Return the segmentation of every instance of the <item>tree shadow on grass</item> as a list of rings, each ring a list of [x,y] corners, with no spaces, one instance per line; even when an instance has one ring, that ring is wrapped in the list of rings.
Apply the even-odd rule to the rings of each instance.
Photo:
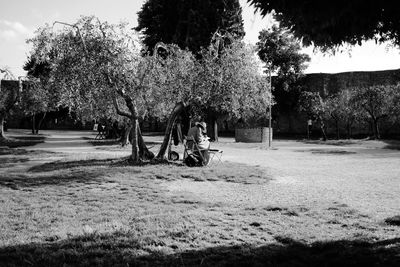
[[[329,140],[325,141],[321,140],[306,140],[302,139],[304,140],[297,140],[297,142],[306,144],[323,145],[340,146],[353,145],[358,143],[358,141],[356,140]]]
[[[386,149],[395,150],[400,150],[400,141],[398,140],[381,140],[387,145],[382,148]]]
[[[14,137],[10,138],[5,141],[0,142],[0,146],[6,146],[10,148],[14,148],[28,146],[32,146],[41,143],[43,143],[45,138],[44,136],[16,136],[18,137]]]
[[[86,167],[112,166],[116,164],[122,160],[120,159],[91,159],[89,160],[67,161],[57,161],[46,163],[39,165],[33,167],[28,170],[28,172],[48,172],[58,170],[63,170],[75,168]]]
[[[121,144],[121,140],[119,139],[105,139],[97,140],[93,138],[89,137],[83,137],[83,139],[88,141],[88,142],[94,146],[113,146],[113,145],[122,147]],[[161,145],[162,141],[157,142],[151,141],[146,141],[146,146],[152,146]]]
[[[1,165],[0,163],[0,168],[6,168],[10,167],[10,165],[22,163],[30,161],[29,160],[29,158],[23,157],[3,157],[0,159]]]
[[[178,242],[168,246],[161,240],[154,240],[150,238],[138,238],[136,234],[118,232],[111,234],[93,234],[62,240],[57,237],[45,238],[51,242],[10,246],[0,248],[0,266],[7,266],[399,266],[400,260],[399,256],[400,238],[386,240],[375,242],[360,240],[349,240],[318,242],[307,244],[288,238],[276,237],[277,242],[262,246],[246,245],[220,246],[197,250],[196,249],[180,251]]]
[[[29,150],[17,148],[10,148],[6,147],[8,148],[0,148],[0,156],[5,155],[23,155],[27,156],[36,155],[40,155],[53,154],[51,155],[57,154],[61,154],[60,152],[56,152],[41,150]]]
[[[33,174],[26,173],[22,174],[11,174],[7,176],[9,177],[0,178],[0,187],[2,186],[17,190],[32,187],[36,187],[54,185],[60,186],[61,185],[67,185],[76,183],[89,184],[96,183],[100,183],[103,179],[101,178],[104,173],[104,170],[88,169],[84,170],[74,170],[54,172]]]

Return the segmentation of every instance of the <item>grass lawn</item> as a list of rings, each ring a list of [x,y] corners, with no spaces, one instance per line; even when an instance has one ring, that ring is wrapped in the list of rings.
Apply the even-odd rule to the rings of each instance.
[[[394,222],[379,220],[340,201],[330,202],[321,200],[309,206],[295,200],[291,203],[275,202],[268,203],[255,201],[255,194],[263,189],[274,185],[275,169],[226,161],[219,165],[207,168],[189,168],[178,163],[158,165],[131,166],[122,158],[92,157],[82,159],[82,155],[49,153],[45,151],[0,148],[0,266],[201,266],[400,266],[400,229],[393,216]],[[353,157],[358,155],[340,153],[328,155]],[[311,152],[310,157],[322,156]]]

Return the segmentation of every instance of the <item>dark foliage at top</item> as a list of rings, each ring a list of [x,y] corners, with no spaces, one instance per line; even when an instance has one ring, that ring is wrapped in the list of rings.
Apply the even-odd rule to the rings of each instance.
[[[349,43],[353,45],[360,44],[362,40],[374,39],[380,42],[390,40],[397,45],[400,45],[400,6],[397,1],[391,0],[382,1],[364,0],[356,0],[348,1],[344,0],[332,1],[309,0],[301,1],[275,0],[247,0],[265,15],[274,10],[276,19],[280,22],[282,26],[292,29],[296,37],[302,38],[305,45],[313,44],[324,49],[332,48],[345,43]]]
[[[138,25],[135,30],[143,30],[145,35],[144,42],[147,47],[152,50],[157,42],[174,43],[183,49],[187,48],[191,51],[195,53],[199,52],[202,47],[208,47],[213,36],[216,31],[223,35],[228,35],[235,38],[242,38],[244,35],[242,16],[242,10],[238,0],[232,0],[228,1],[220,0],[216,1],[212,0],[147,0],[138,14]]]
[[[28,57],[28,58],[23,67],[24,70],[27,71],[28,76],[35,77],[35,78],[48,77],[51,70],[50,64],[47,62],[37,62],[37,60],[33,57]]]

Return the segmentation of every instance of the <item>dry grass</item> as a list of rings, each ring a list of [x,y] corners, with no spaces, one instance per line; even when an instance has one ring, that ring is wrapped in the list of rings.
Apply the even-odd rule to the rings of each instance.
[[[332,202],[322,201],[309,206],[296,203],[269,205],[238,200],[245,197],[242,190],[250,194],[268,185],[273,177],[269,169],[228,162],[209,168],[189,168],[180,164],[171,164],[132,166],[126,164],[126,160],[117,159],[89,158],[81,161],[71,154],[60,160],[54,160],[54,154],[43,152],[31,152],[24,150],[2,149],[0,153],[1,166],[0,173],[0,266],[193,266],[350,266],[397,266],[400,262],[400,238],[398,226],[379,221],[339,201]],[[224,198],[217,198],[212,194],[203,194],[200,188],[220,188],[241,189]],[[191,187],[191,191],[184,190],[184,186]],[[171,190],[171,186],[175,186],[178,190]]]

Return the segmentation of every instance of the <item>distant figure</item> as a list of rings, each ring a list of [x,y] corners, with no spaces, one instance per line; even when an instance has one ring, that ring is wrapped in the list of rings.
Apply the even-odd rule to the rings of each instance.
[[[3,123],[3,128],[6,133],[8,130],[7,122],[5,119]]]
[[[189,129],[187,136],[190,137],[192,137],[197,144],[200,149],[208,149],[210,145],[209,138],[206,134],[206,123],[204,122],[196,122],[194,127],[193,125],[193,127]],[[189,144],[189,147],[192,147],[190,146],[194,146]]]

